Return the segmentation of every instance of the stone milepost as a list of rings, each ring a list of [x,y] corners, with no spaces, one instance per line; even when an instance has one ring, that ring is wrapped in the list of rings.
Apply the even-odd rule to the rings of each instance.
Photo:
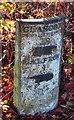
[[[40,22],[36,20],[30,20],[28,21],[24,20],[26,21],[17,22],[17,33],[16,46],[15,65],[15,71],[14,90],[14,102],[20,113],[21,114],[31,114],[33,115],[38,112],[46,112],[53,109],[57,104],[58,100],[59,84],[59,74],[61,55],[62,41],[63,33],[62,35],[63,25],[62,27],[63,21],[61,20],[57,22],[55,21],[51,23],[47,22],[42,23],[40,20]],[[18,95],[18,96],[16,95],[17,93]]]

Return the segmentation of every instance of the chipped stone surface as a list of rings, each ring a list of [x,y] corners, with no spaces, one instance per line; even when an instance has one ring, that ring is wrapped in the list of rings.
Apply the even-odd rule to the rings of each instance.
[[[46,112],[53,109],[57,104],[58,99],[59,85],[59,72],[60,62],[61,52],[62,40],[62,36],[60,26],[61,28],[59,21],[57,24],[56,23],[54,23],[49,25],[48,24],[46,25],[22,25],[21,27],[22,31],[21,48],[21,112],[19,113],[23,114],[25,113],[34,115],[35,113],[40,112]],[[47,51],[46,47],[48,47],[49,52]],[[56,28],[55,29],[55,25],[56,24],[56,26]],[[50,29],[51,28],[53,29]],[[41,52],[42,51],[44,52]]]

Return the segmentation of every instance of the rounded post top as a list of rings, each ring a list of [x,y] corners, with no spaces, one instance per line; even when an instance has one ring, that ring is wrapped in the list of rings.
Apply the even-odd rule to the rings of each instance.
[[[65,19],[65,16],[62,14],[58,15],[60,16],[55,16],[48,18],[35,19],[21,19],[15,20],[20,23],[31,24],[42,24],[53,23],[61,21]]]

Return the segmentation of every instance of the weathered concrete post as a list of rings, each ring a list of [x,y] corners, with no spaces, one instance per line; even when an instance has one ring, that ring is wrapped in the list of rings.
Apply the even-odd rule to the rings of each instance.
[[[14,83],[14,103],[18,110],[20,114],[31,114],[33,115],[38,112],[46,112],[55,108],[58,102],[59,84],[60,63],[61,59],[61,53],[63,36],[64,26],[64,16],[60,15],[60,16],[49,18],[51,19],[32,19],[18,20],[16,23],[16,38],[15,57],[15,67],[14,74],[15,72]]]

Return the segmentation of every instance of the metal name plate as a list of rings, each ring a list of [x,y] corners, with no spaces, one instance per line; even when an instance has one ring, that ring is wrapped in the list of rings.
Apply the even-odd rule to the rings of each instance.
[[[54,19],[53,17],[52,21],[54,22],[49,22],[49,20],[44,21],[44,20],[26,20],[18,22],[17,23],[17,38],[16,43],[15,66],[15,71],[14,90],[14,102],[20,113],[21,114],[31,114],[33,115],[38,112],[46,112],[53,109],[57,104],[58,100],[59,84],[59,77],[60,67],[61,53],[62,45],[63,31],[62,33],[63,27],[63,22],[64,21],[56,19],[59,21],[53,21]]]

